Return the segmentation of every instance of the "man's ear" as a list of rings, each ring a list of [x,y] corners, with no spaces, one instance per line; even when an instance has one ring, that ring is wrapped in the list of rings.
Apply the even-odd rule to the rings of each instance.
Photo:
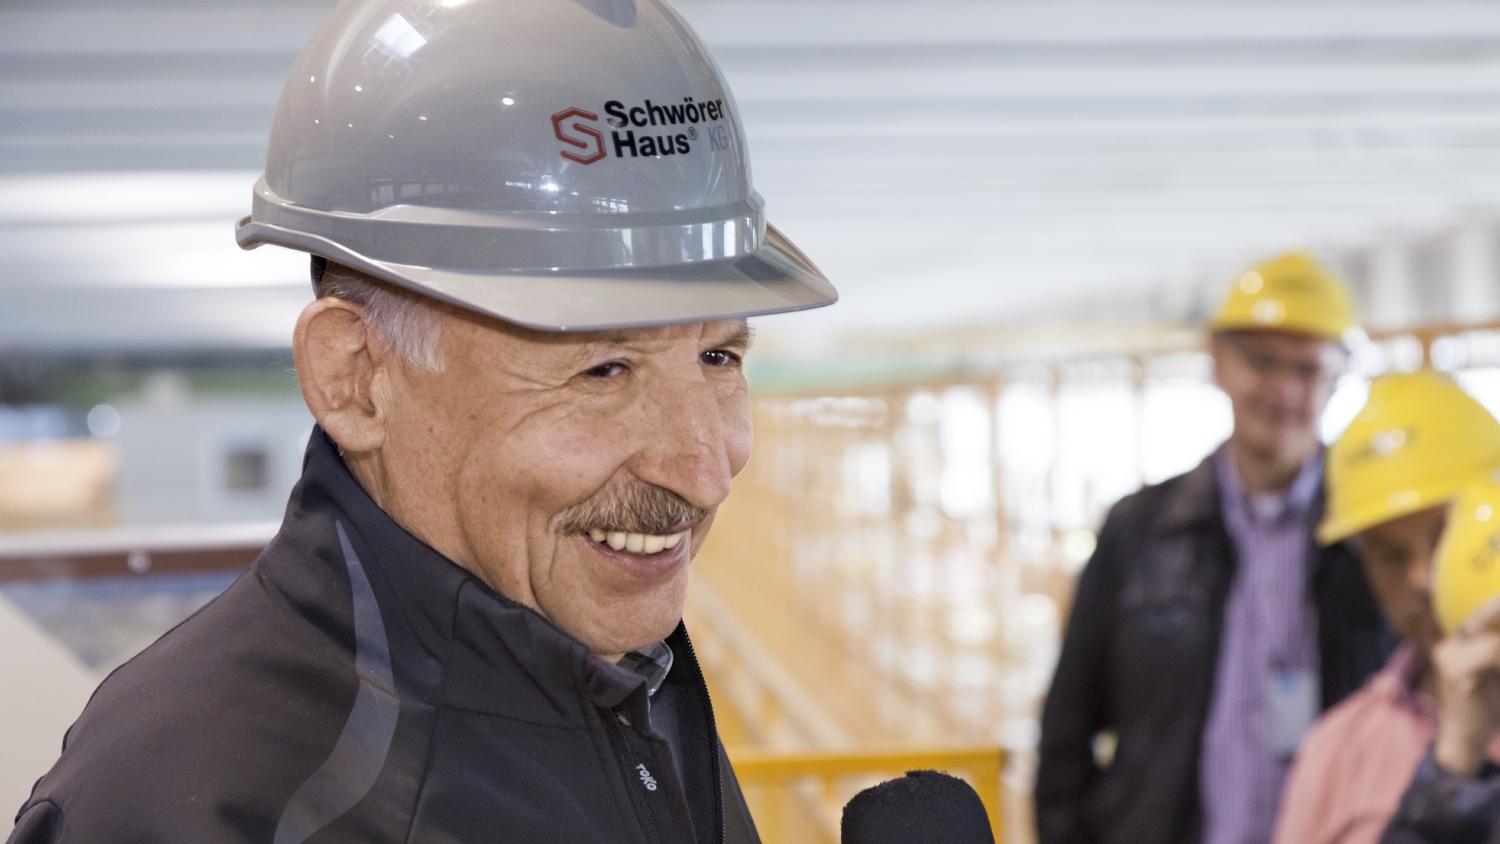
[[[334,297],[323,297],[315,300],[304,308],[294,329],[293,354],[301,392],[316,421],[344,451],[359,454],[377,449],[384,443],[385,423],[376,395],[375,382],[381,375],[379,350],[373,349],[360,306]]]

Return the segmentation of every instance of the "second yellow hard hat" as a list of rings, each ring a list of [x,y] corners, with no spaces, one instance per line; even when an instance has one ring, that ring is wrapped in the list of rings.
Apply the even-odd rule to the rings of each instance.
[[[1373,526],[1449,501],[1462,487],[1500,466],[1500,422],[1448,377],[1429,371],[1383,377],[1373,382],[1367,404],[1329,451],[1327,475],[1329,501],[1327,514],[1319,529],[1319,539],[1326,544],[1339,541]]]

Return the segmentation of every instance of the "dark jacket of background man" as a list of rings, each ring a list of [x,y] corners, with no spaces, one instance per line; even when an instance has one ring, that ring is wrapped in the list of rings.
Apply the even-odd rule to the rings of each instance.
[[[1044,709],[1036,797],[1040,844],[1191,844],[1200,838],[1199,769],[1202,736],[1214,683],[1226,597],[1235,572],[1235,555],[1221,509],[1213,457],[1194,470],[1123,499],[1110,511],[1094,554],[1081,575],[1055,678]],[[1383,664],[1394,643],[1366,586],[1358,561],[1344,545],[1316,550],[1310,564],[1311,589],[1319,623],[1321,704],[1325,711],[1350,693]],[[1096,737],[1112,732],[1117,740],[1112,761],[1102,766],[1095,758]]]

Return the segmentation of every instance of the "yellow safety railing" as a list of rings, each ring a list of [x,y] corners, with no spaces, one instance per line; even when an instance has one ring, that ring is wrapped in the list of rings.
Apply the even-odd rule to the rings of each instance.
[[[938,770],[963,778],[974,787],[986,809],[997,842],[1002,842],[1001,793],[1005,756],[1001,748],[941,749],[788,753],[746,749],[730,750],[729,756],[765,840],[793,844],[838,841],[841,807],[857,792],[880,781],[901,776],[908,770]]]

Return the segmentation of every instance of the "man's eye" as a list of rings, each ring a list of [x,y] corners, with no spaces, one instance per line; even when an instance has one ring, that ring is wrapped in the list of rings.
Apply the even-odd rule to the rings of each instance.
[[[623,374],[628,371],[628,367],[624,363],[616,361],[611,361],[585,370],[583,374],[588,377],[603,379],[616,377]]]
[[[703,353],[700,357],[701,362],[708,366],[719,367],[736,367],[742,362],[741,356],[733,352],[725,350],[711,350]]]
[[[1382,558],[1382,562],[1388,567],[1396,569],[1403,569],[1407,567],[1410,561],[1409,555],[1402,552],[1386,552]]]

